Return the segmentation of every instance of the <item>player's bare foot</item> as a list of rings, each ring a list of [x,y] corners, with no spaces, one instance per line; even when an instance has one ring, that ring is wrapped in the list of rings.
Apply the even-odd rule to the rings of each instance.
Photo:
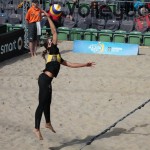
[[[37,56],[37,54],[38,53],[34,52],[34,56]]]
[[[45,127],[50,129],[52,132],[56,133],[56,132],[53,128],[51,124],[52,123],[47,123],[46,122]]]
[[[42,134],[41,134],[40,130],[36,129],[33,130],[33,131],[39,140],[43,140]]]

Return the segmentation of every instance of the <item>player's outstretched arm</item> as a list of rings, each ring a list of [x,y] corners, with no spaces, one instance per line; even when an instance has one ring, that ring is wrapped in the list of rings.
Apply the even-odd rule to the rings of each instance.
[[[57,33],[56,28],[53,22],[49,16],[48,13],[43,10],[43,12],[47,17],[51,31],[52,35],[52,40],[53,44],[57,44]]]
[[[62,65],[73,68],[87,67],[93,67],[95,64],[95,62],[79,63],[75,63],[69,62],[65,60],[65,61],[62,62]]]

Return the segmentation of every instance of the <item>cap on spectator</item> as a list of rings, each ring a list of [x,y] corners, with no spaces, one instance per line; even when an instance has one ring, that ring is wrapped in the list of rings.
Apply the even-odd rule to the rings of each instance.
[[[59,4],[53,4],[50,8],[50,13],[55,16],[60,16],[62,12],[61,7]]]

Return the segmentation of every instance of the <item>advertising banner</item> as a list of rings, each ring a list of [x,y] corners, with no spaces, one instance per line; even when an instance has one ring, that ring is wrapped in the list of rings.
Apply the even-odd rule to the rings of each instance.
[[[3,24],[0,24],[0,34],[8,32],[7,31],[7,26]]]
[[[137,44],[118,43],[112,42],[107,42],[91,41],[79,40],[75,40],[73,44],[73,52],[82,53],[97,54],[101,54],[118,55],[138,55],[139,51],[139,45]]]
[[[20,29],[16,30],[13,30],[13,31],[1,34],[0,35],[0,61],[2,61],[6,59],[11,58],[17,55],[24,53],[24,29]]]

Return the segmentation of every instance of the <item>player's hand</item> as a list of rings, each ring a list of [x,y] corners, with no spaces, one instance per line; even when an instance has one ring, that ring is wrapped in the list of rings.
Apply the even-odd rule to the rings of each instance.
[[[43,12],[45,16],[49,17],[49,15],[46,11],[42,10],[42,12]]]
[[[89,62],[85,65],[88,67],[91,67],[97,64],[94,62]]]

